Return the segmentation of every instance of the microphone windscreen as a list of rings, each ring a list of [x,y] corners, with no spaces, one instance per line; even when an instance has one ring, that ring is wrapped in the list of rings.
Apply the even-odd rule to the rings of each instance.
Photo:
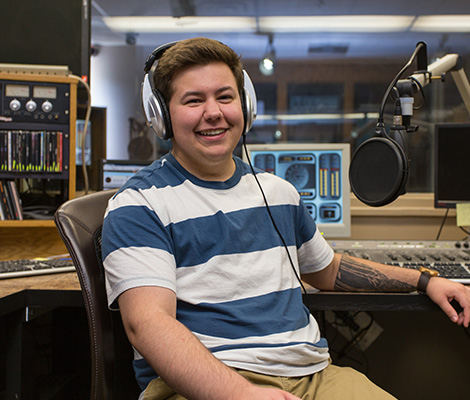
[[[400,146],[391,139],[380,137],[375,137],[363,143],[356,151],[353,155],[349,171],[349,176],[351,189],[358,199],[367,205],[376,207],[385,205],[395,200],[399,195],[404,193],[404,189],[408,175],[408,165],[406,156]]]

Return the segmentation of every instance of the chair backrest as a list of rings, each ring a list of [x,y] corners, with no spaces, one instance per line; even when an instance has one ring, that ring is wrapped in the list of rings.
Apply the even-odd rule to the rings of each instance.
[[[55,214],[54,219],[60,235],[66,246],[74,263],[79,279],[84,300],[88,322],[90,339],[91,361],[91,391],[90,398],[95,400],[137,399],[139,391],[132,366],[133,350],[126,336],[119,313],[108,310],[103,268],[101,260],[101,227],[108,201],[115,191],[102,191],[70,200],[61,205]]]

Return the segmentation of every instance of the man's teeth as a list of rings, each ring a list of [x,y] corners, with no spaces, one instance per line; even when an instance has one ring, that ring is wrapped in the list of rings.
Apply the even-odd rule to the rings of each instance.
[[[211,130],[201,131],[198,133],[204,136],[215,136],[220,134],[224,132],[226,130],[224,129],[220,129],[216,130]]]

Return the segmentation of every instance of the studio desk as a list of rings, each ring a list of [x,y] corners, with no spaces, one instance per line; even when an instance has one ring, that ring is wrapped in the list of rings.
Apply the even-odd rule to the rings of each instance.
[[[89,355],[87,322],[77,275],[73,272],[12,279],[0,280],[0,361],[0,399],[16,399],[59,398],[74,395],[68,398],[87,398],[89,387]],[[422,345],[430,341],[435,344],[434,335],[421,331],[428,323],[423,325],[418,316],[422,314],[433,315],[431,324],[439,335],[462,335],[461,328],[451,324],[439,309],[427,296],[415,293],[395,294],[310,292],[304,296],[306,302],[318,320],[322,329],[326,329],[324,313],[341,310],[354,314],[358,312],[371,312],[385,330],[382,334],[387,342],[404,339],[398,333],[406,324],[409,328],[404,337],[412,336]],[[366,351],[369,365],[374,367],[373,371],[365,371],[373,380],[403,399],[408,398],[400,393],[407,380],[389,373],[394,362],[389,358],[385,364],[372,350],[374,344]],[[423,365],[420,372],[408,373],[410,388],[416,382],[417,376],[432,384],[433,379],[426,367],[426,359],[422,357]],[[465,357],[466,373],[470,370],[468,366],[469,352],[464,349],[455,357]],[[445,327],[444,334],[436,327],[437,323]],[[406,365],[399,364],[398,370],[407,371]],[[409,354],[414,359],[420,359],[421,355]],[[449,343],[458,343],[454,339],[449,337]],[[460,362],[455,365],[455,370],[459,370]],[[447,398],[458,399],[458,394]],[[391,350],[389,342],[384,349]],[[379,345],[379,354],[385,351]],[[415,394],[408,388],[405,393]],[[418,385],[423,395],[423,385]],[[338,363],[347,365],[344,359]],[[465,389],[468,395],[469,383]],[[429,394],[437,392],[433,388]],[[467,349],[470,348],[467,336]],[[451,368],[453,377],[456,372]],[[426,398],[417,396],[409,398]],[[397,380],[401,384],[396,387]]]
[[[401,400],[412,399],[467,399],[470,388],[468,381],[470,353],[470,344],[468,331],[451,323],[435,304],[425,295],[414,293],[341,293],[308,291],[304,300],[320,324],[322,333],[329,341],[333,362],[340,365],[349,365],[366,373],[372,380],[392,393]],[[77,275],[73,272],[58,274],[0,280],[0,399],[40,399],[54,398],[85,399],[89,397],[90,363],[86,315]],[[381,329],[379,337],[359,356],[349,351],[346,357],[338,357],[338,351],[351,345],[338,340],[328,316],[340,312],[343,316],[355,318],[358,313],[367,313]],[[356,363],[353,359],[360,357],[366,359],[365,363]]]

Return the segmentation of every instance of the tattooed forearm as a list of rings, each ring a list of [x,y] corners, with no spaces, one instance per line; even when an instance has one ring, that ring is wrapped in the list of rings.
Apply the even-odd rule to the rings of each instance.
[[[395,278],[391,278],[384,273],[369,265],[361,260],[357,260],[343,254],[339,267],[335,283],[335,290],[342,291],[363,291],[386,292],[409,292],[416,289],[413,285]]]

